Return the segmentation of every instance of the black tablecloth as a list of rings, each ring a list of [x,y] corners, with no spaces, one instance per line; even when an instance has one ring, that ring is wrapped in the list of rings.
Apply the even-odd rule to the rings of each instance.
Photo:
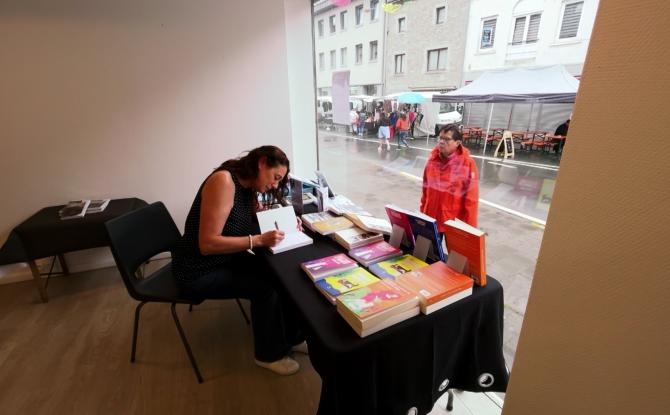
[[[101,212],[87,215],[81,218],[60,220],[58,212],[64,205],[43,208],[13,229],[5,243],[0,250],[0,265],[27,261],[77,250],[108,246],[108,238],[104,223],[109,220],[139,208],[148,204],[139,198],[112,199],[105,210]]]
[[[322,389],[318,414],[385,414],[406,414],[410,408],[417,407],[419,415],[430,412],[435,402],[446,390],[441,385],[468,391],[506,391],[508,378],[502,351],[503,335],[503,289],[498,281],[488,276],[488,286],[475,288],[472,296],[428,315],[419,315],[361,339],[316,288],[299,266],[302,262],[342,252],[342,248],[330,239],[312,234],[315,244],[274,255],[264,254],[290,299],[294,302],[304,320],[312,365],[322,378]],[[487,387],[480,386],[478,380],[482,376],[493,383]]]

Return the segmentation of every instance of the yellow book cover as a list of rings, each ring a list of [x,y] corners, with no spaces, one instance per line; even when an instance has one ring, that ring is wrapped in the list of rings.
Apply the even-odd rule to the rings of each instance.
[[[345,229],[354,227],[354,224],[348,219],[344,217],[335,217],[330,219],[313,223],[312,226],[316,232],[321,234],[326,235]]]
[[[419,269],[428,265],[428,264],[409,254],[373,264],[369,267],[370,271],[380,278],[385,279],[394,279],[399,275]]]

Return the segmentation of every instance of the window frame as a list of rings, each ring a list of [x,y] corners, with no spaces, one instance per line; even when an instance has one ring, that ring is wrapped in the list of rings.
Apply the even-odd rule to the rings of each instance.
[[[426,55],[425,53],[426,58],[425,73],[438,73],[447,71],[448,65],[448,60],[447,62],[448,54],[448,47],[439,47],[430,49],[426,49]],[[431,52],[437,52],[437,56],[436,69],[430,69],[430,56]],[[444,61],[444,68],[441,69],[439,65],[440,59],[440,51],[444,51],[445,56]]]
[[[404,52],[400,52],[402,53],[398,53],[394,54],[394,75],[403,75],[407,72],[405,72],[406,64],[406,53]],[[400,70],[402,71],[398,72],[398,59],[400,56],[401,66]]]
[[[407,20],[406,16],[402,16],[397,18],[397,33],[406,33],[407,31]],[[403,21],[403,29],[405,30],[401,30],[401,26],[400,22]]]
[[[337,49],[333,49],[331,50],[330,51],[330,69],[337,69]]]
[[[584,9],[585,4],[585,0],[564,0],[561,6],[561,11],[556,36],[556,40],[559,42],[568,42],[572,41],[579,40],[582,27],[582,20]],[[581,9],[576,31],[574,36],[566,37],[561,37],[561,31],[563,24],[565,16],[565,12],[568,6],[580,3],[582,4],[582,9]]]
[[[325,52],[320,52],[318,53],[319,67],[319,71],[324,71],[325,69]]]
[[[379,58],[379,42],[376,40],[372,40],[374,41],[369,41],[369,62],[377,62]],[[374,45],[375,56],[374,59],[372,57],[373,47],[373,43]]]
[[[363,43],[360,43],[355,45],[355,64],[360,66],[363,62],[364,53],[363,48]],[[358,52],[360,49],[360,60]]]
[[[340,19],[340,31],[346,31],[347,29],[346,20],[347,10],[344,10],[339,13]]]
[[[364,16],[364,5],[363,4],[355,6],[354,11],[355,27],[359,27],[363,25]]]
[[[536,38],[532,41],[528,42],[528,34],[530,27],[530,21],[533,16],[540,16],[540,25],[542,21],[542,11],[537,11],[519,15],[513,16],[511,28],[511,32],[509,45],[515,46],[538,43],[539,39],[539,30],[540,26],[538,25],[538,29]],[[524,24],[522,36],[520,41],[515,42],[514,37],[516,30],[516,24],[518,20],[524,18]]]
[[[348,49],[346,46],[340,48],[340,67],[342,68],[346,68],[348,63]]]
[[[324,19],[321,19],[317,21],[317,27],[318,37],[322,38],[323,37],[325,32]]]
[[[439,25],[446,24],[447,16],[447,10],[446,3],[445,5],[436,7],[435,10],[435,16],[434,23],[435,25]],[[439,19],[439,11],[443,9],[444,13],[443,20],[441,21],[437,20]]]
[[[497,16],[492,16],[486,17],[481,19],[480,28],[479,32],[480,34],[478,41],[478,50],[495,50],[495,37],[496,33],[498,16]],[[483,43],[485,24],[490,21],[494,21],[493,30],[491,34],[491,41],[489,46],[483,46]]]
[[[378,0],[370,0],[370,22],[375,22],[380,19],[379,18],[379,9],[380,1]],[[375,6],[373,8],[373,2]]]

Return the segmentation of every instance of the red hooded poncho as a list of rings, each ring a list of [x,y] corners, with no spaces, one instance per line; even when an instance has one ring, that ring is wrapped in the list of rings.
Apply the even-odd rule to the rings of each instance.
[[[461,145],[456,150],[452,155],[445,159],[441,158],[438,147],[433,148],[425,167],[423,177],[423,186],[420,209],[424,213],[436,219],[440,232],[445,232],[444,222],[450,219],[457,218],[473,226],[477,227],[477,214],[479,193],[478,184],[478,172],[474,161],[470,156],[469,150]]]

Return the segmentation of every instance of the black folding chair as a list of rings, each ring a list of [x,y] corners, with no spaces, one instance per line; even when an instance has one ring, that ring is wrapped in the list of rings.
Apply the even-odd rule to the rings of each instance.
[[[171,262],[144,278],[137,278],[136,273],[141,265],[157,254],[169,251],[181,236],[178,229],[165,206],[162,202],[157,202],[106,222],[106,226],[114,259],[130,296],[141,303],[137,305],[135,313],[131,357],[131,362],[135,361],[137,338],[140,314],[142,307],[149,302],[170,303],[172,316],[199,383],[204,381],[175,309],[176,304],[189,304],[189,311],[192,306],[202,303],[203,299],[187,298],[180,289],[172,272]],[[238,299],[238,304],[248,325],[249,320]]]

